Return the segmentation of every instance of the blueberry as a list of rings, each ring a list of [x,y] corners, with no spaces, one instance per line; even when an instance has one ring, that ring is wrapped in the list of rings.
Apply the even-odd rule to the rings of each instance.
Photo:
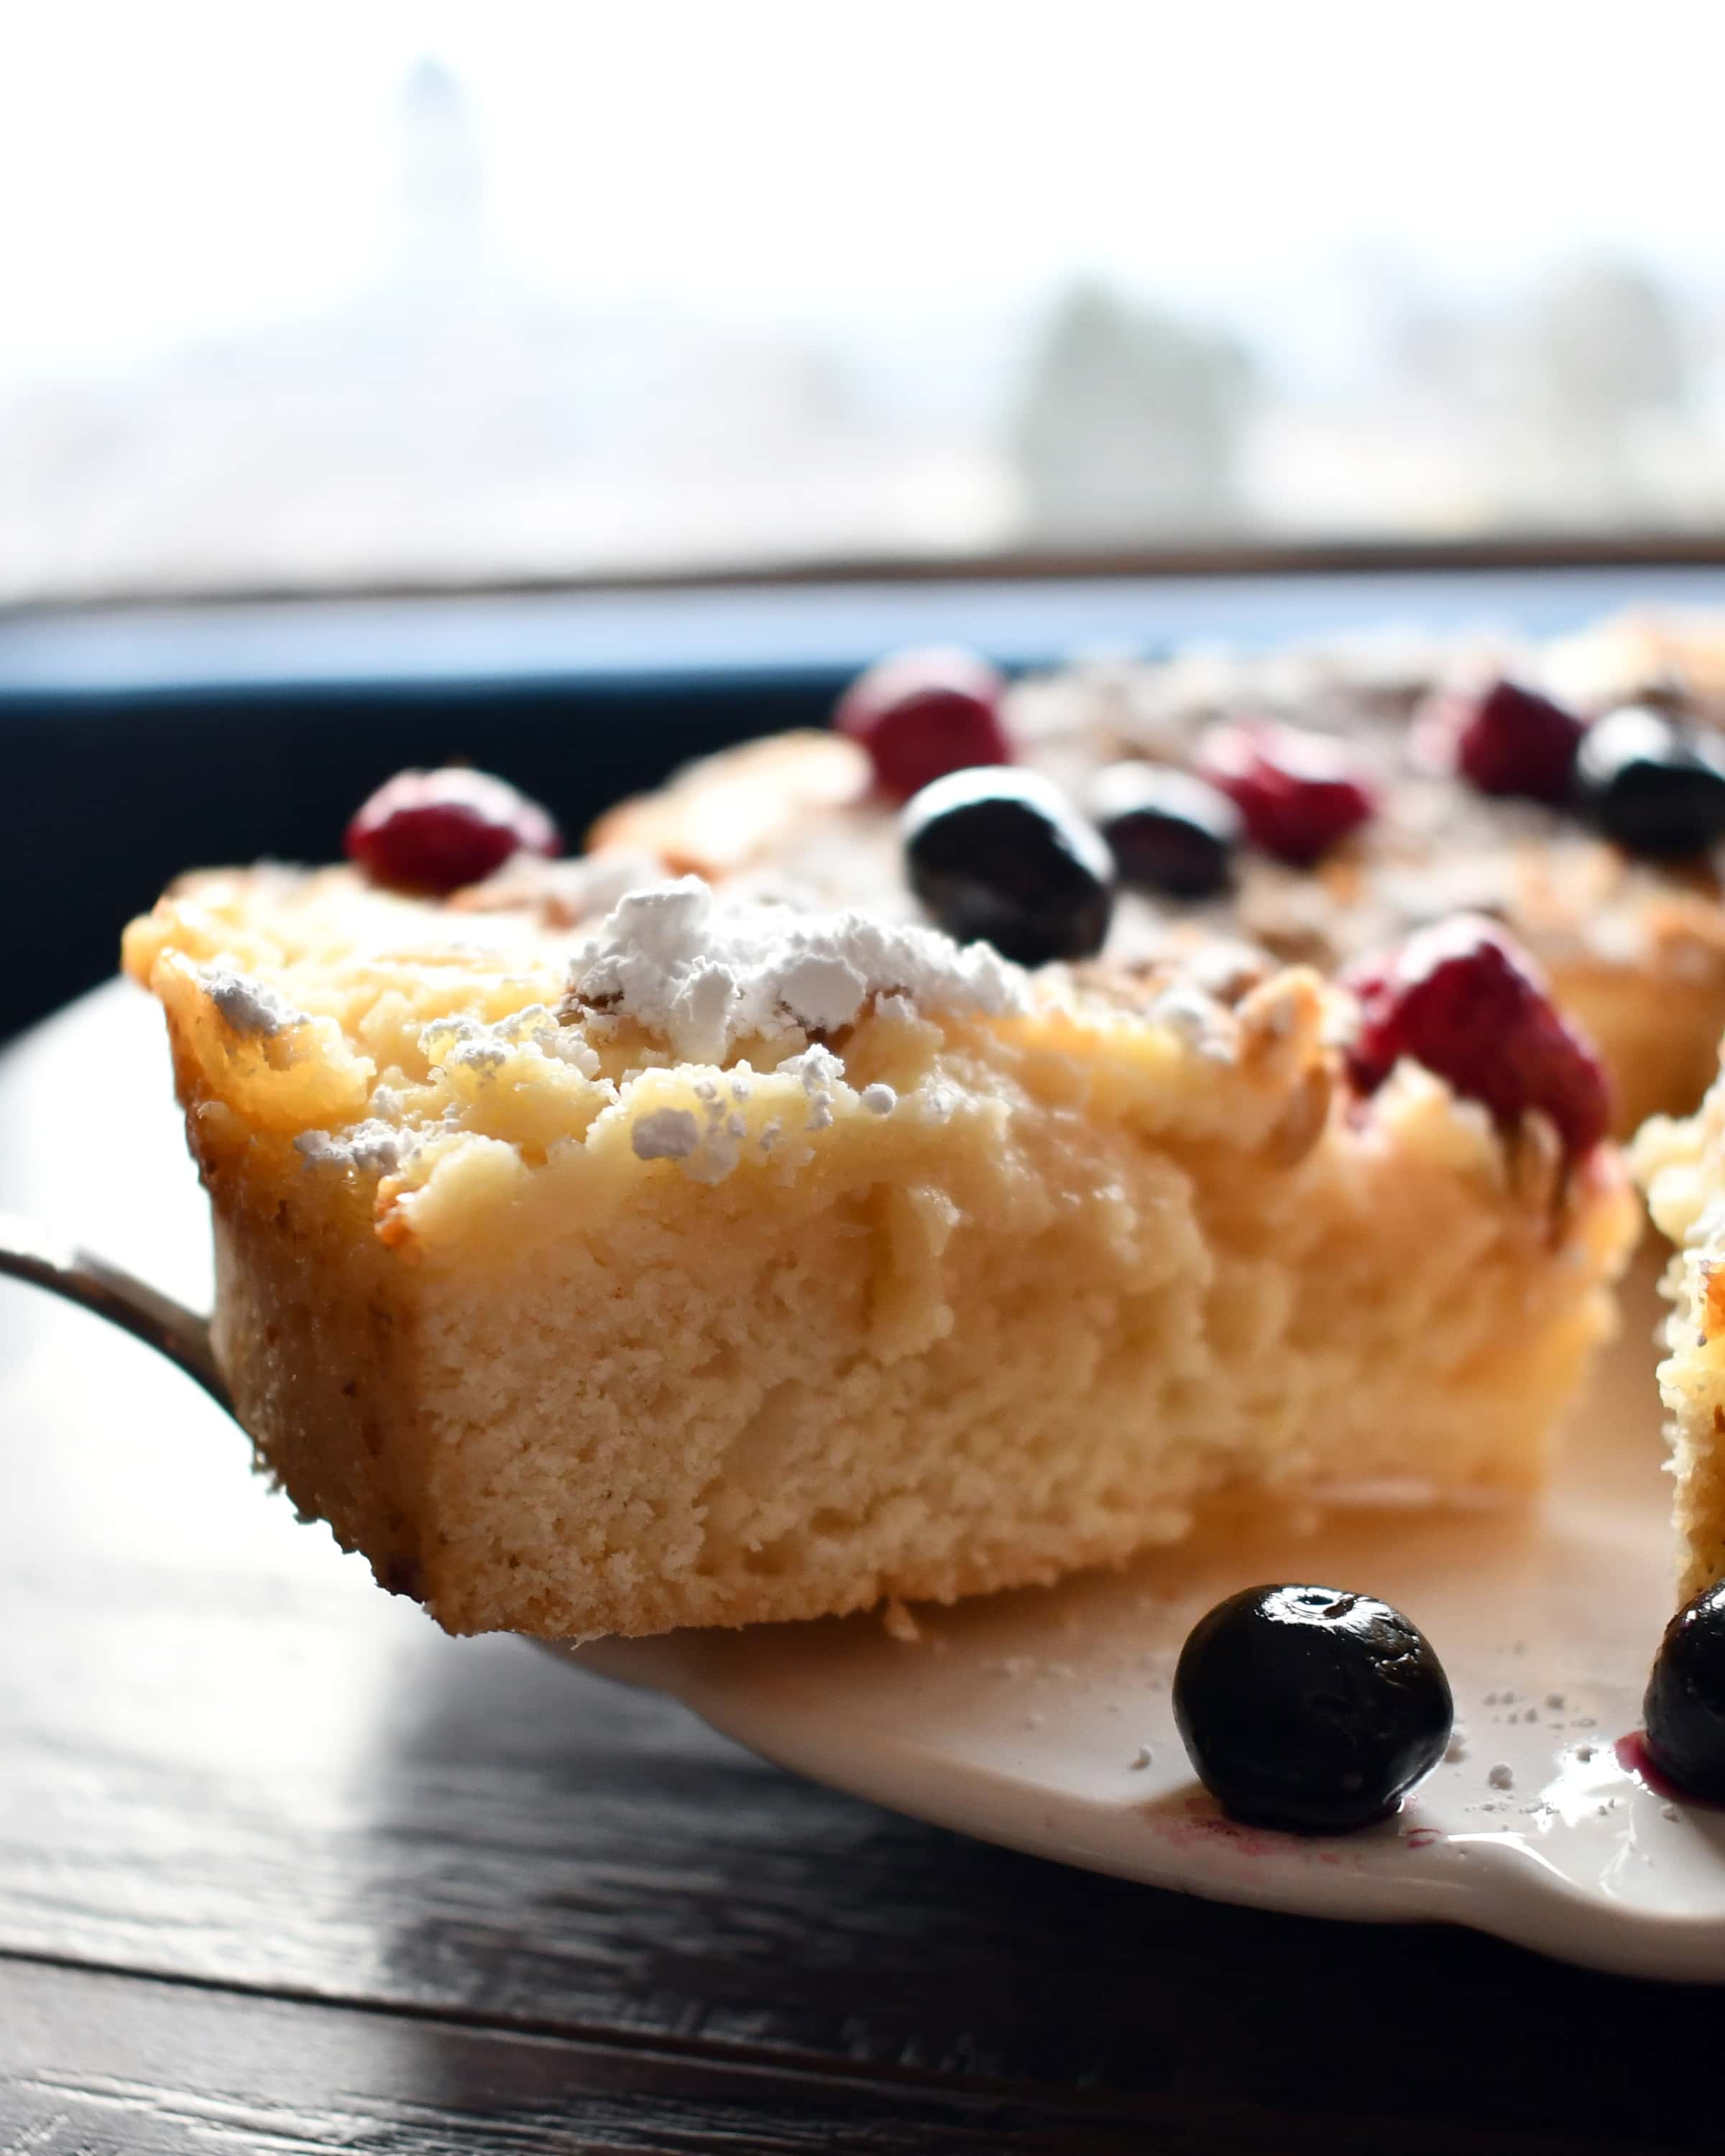
[[[1129,883],[1178,896],[1199,897],[1214,895],[1228,886],[1231,855],[1240,839],[1243,823],[1238,808],[1220,790],[1186,773],[1142,762],[1129,762],[1111,765],[1096,775],[1086,805],[1115,858],[1120,876]]]
[[[1630,705],[1596,720],[1582,741],[1576,763],[1577,794],[1605,835],[1628,850],[1656,858],[1680,858],[1704,851],[1725,835],[1725,752],[1709,735],[1648,706]]]
[[[1654,1664],[1643,1707],[1646,1749],[1655,1765],[1674,1783],[1699,1798],[1725,1800],[1725,1581],[1698,1594],[1670,1621]]]
[[[1113,902],[1113,867],[1107,848],[1055,785],[1035,773],[1005,766],[953,772],[924,788],[902,812],[901,831],[911,886],[940,927],[959,941],[987,940],[1007,957],[1024,964],[1090,957],[1101,949],[1108,929]]]
[[[1173,1681],[1173,1703],[1177,1725],[1200,1779],[1229,1815],[1244,1821],[1302,1833],[1344,1832],[1379,1820],[1443,1755],[1452,1727],[1450,1690],[1438,1657],[1421,1633],[1399,1612],[1375,1598],[1296,1584],[1251,1588],[1230,1597],[1202,1618],[1186,1640]]]

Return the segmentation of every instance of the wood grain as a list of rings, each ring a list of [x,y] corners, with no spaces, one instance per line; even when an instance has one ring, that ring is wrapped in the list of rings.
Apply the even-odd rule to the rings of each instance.
[[[1067,2149],[1081,2133],[1085,2147],[1124,2149],[1140,2145],[1142,2130],[1104,2102],[1053,2101],[976,2090],[880,2084],[854,2075],[815,2075],[737,2061],[475,2030],[432,2020],[242,1999],[69,1971],[27,1972],[0,1964],[0,2118],[10,2148],[146,2156],[193,2144],[249,2153],[289,2149],[668,2152],[690,2156],[796,2156],[812,2150],[973,2152]],[[1168,2147],[1199,2147],[1186,2136]]]
[[[716,2148],[1692,2149],[1716,2146],[1715,1994],[1592,1977],[1461,1933],[1325,1925],[1200,1903],[1075,1872],[901,1820],[766,1768],[661,1698],[607,1686],[516,1640],[449,1640],[250,1476],[240,1435],[183,1378],[81,1315],[0,1282],[0,2121],[7,2148]],[[151,1015],[115,991],[80,1006],[0,1063],[0,1203],[48,1212],[167,1286],[195,1295],[202,1260],[199,1200],[167,1122]]]
[[[1507,2135],[1493,2123],[1461,2130],[1387,2118],[1267,2119],[1223,2094],[1145,2104],[1091,2089],[1062,2092],[747,2061],[718,2054],[495,2031],[432,2019],[261,1999],[67,1969],[26,1969],[0,1959],[0,2126],[8,2148],[44,2156],[149,2156],[178,2150],[401,2152],[664,2152],[664,2156],[800,2156],[813,2151],[1071,2156],[1076,2151],[1202,2156],[1221,2148],[1273,2147],[1292,2156],[1481,2156],[1496,2150],[1544,2156],[1580,2144],[1553,2136]]]

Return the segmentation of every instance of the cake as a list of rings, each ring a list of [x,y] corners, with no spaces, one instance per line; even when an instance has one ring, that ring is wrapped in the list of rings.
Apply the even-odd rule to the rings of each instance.
[[[1218,734],[1238,732],[1241,716],[1296,730],[1301,754],[1336,744],[1373,809],[1317,859],[1255,843],[1238,848],[1222,886],[1198,896],[1127,881],[1121,889],[1103,955],[1124,965],[1231,940],[1260,955],[1332,973],[1429,921],[1465,909],[1501,918],[1538,961],[1559,1002],[1594,1041],[1613,1079],[1617,1133],[1630,1136],[1651,1113],[1692,1111],[1713,1076],[1725,1021],[1725,895],[1716,839],[1725,835],[1725,621],[1714,615],[1615,620],[1543,644],[1503,635],[1441,639],[1385,634],[1262,654],[1193,649],[1153,662],[1101,658],[997,688],[999,725],[968,744],[979,762],[1007,753],[1086,802],[1124,761],[1185,772],[1215,758]],[[709,878],[774,877],[830,903],[917,912],[901,868],[893,800],[877,784],[861,741],[809,731],[749,744],[693,765],[657,793],[619,805],[592,834],[594,847],[638,852]],[[1573,778],[1578,749],[1603,714],[1620,748],[1601,816],[1577,813]],[[1652,807],[1678,814],[1676,832],[1649,825],[1646,762],[1634,768],[1640,732],[1672,724],[1678,736]],[[990,690],[932,654],[934,679],[985,706]],[[903,696],[889,668],[881,694]]]
[[[1694,1116],[1681,1119],[1655,1117],[1639,1135],[1631,1155],[1636,1177],[1645,1189],[1652,1219],[1675,1246],[1662,1286],[1673,1307],[1666,1327],[1666,1355],[1658,1368],[1659,1385],[1667,1415],[1678,1537],[1680,1599],[1685,1601],[1725,1577],[1725,1078],[1720,1079]]]
[[[260,1462],[297,1504],[451,1630],[574,1637],[809,1617],[1044,1581],[1265,1512],[1312,1520],[1337,1505],[1481,1504],[1538,1488],[1640,1218],[1607,1131],[1697,1105],[1725,1030],[1725,629],[1702,620],[1617,624],[1553,643],[1387,639],[1268,654],[1092,661],[1013,685],[963,654],[907,654],[862,677],[826,732],[786,734],[711,757],[607,815],[570,862],[546,813],[478,773],[403,773],[359,812],[341,869],[220,870],[187,876],[126,933],[126,965],[165,1007],[180,1099],[215,1223],[217,1354]],[[1691,1584],[1725,1572],[1725,1476],[1712,1463],[1725,1399],[1709,1332],[1725,1101],[1686,1123],[1656,1118],[1636,1154],[1660,1222],[1682,1240],[1667,1387]]]
[[[215,871],[186,877],[126,933],[126,965],[163,1004],[190,1144],[212,1204],[217,1264],[215,1352],[261,1463],[297,1505],[450,1630],[578,1638],[814,1616],[1045,1581],[1265,1509],[1311,1517],[1332,1504],[1481,1503],[1532,1491],[1609,1311],[1636,1218],[1589,1056],[1497,931],[1476,921],[1340,982],[1202,926],[1179,947],[1024,967],[911,918],[896,870],[860,909],[783,890],[798,863],[751,856],[765,875],[676,875],[675,848],[624,850],[691,798],[673,789],[575,864],[520,852],[476,886],[414,896],[382,887],[389,816],[356,824],[354,868]],[[1524,1046],[1513,1100],[1478,1063],[1480,1026],[1495,1011]],[[726,821],[786,790],[756,783],[779,755],[819,793],[807,744],[759,751]],[[818,806],[866,847],[887,821],[852,798]],[[405,814],[457,816],[412,781]]]

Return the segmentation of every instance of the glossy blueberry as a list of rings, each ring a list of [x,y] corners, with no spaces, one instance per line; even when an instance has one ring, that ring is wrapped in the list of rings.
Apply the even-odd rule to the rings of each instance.
[[[958,941],[987,940],[1007,957],[1026,965],[1091,957],[1100,950],[1107,932],[1113,901],[1113,864],[1106,846],[1055,785],[1037,774],[1006,766],[957,771],[922,788],[902,812],[901,831],[910,885],[937,925]]]
[[[1655,1766],[1673,1783],[1697,1797],[1725,1801],[1725,1581],[1698,1594],[1670,1621],[1654,1664],[1643,1707],[1645,1748]]]
[[[1177,1724],[1199,1778],[1230,1816],[1250,1823],[1303,1833],[1342,1833],[1380,1820],[1444,1754],[1454,1720],[1450,1690],[1438,1657],[1423,1635],[1399,1611],[1373,1598],[1314,1585],[1282,1584],[1244,1589],[1214,1607],[1190,1633],[1178,1665],[1172,1697]]]
[[[1707,733],[1645,705],[1623,707],[1594,722],[1582,742],[1575,763],[1578,798],[1605,835],[1628,850],[1653,858],[1676,859],[1702,852],[1725,836],[1725,749]]]
[[[1232,856],[1242,834],[1242,819],[1232,801],[1217,788],[1186,773],[1139,762],[1123,762],[1103,768],[1092,783],[1086,804],[1126,882],[1158,892],[1192,898],[1212,896],[1228,886]]]

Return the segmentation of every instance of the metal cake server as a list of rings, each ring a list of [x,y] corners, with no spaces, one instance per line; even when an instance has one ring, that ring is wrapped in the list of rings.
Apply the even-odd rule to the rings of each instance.
[[[231,1415],[235,1412],[232,1398],[213,1358],[208,1317],[189,1309],[125,1270],[36,1223],[0,1210],[0,1274],[28,1281],[97,1314],[147,1343],[187,1373]]]

